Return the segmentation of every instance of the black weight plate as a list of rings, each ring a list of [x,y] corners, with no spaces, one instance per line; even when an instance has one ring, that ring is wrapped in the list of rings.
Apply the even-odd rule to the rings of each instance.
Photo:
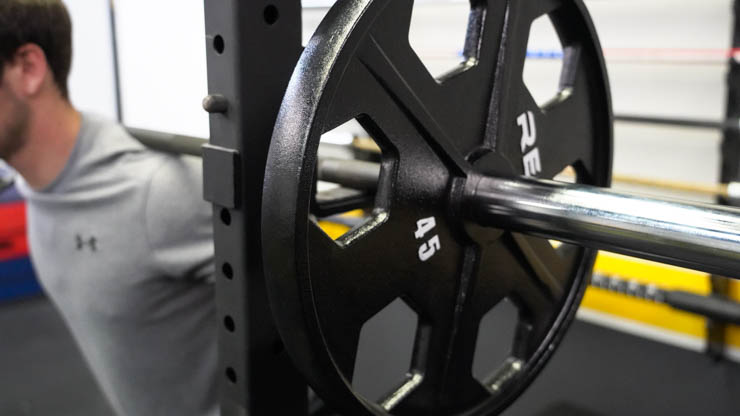
[[[538,177],[551,178],[568,166],[574,166],[580,182],[606,186],[610,181],[612,139],[610,101],[604,63],[592,23],[581,0],[513,1],[473,1],[465,50],[466,63],[437,81],[430,75],[410,46],[407,38],[413,0],[352,0],[336,2],[307,46],[289,84],[271,142],[264,185],[262,232],[264,266],[272,309],[287,351],[320,396],[345,414],[450,415],[499,413],[526,388],[553,352],[574,316],[596,253],[573,245],[554,248],[547,240],[471,225],[457,214],[457,199],[469,172],[524,175],[523,114],[529,130],[536,130],[536,147],[540,154]],[[355,117],[383,149],[383,164],[373,213],[369,221],[334,242],[323,232],[310,213],[320,135]],[[408,379],[378,403],[371,402],[351,388],[360,330],[366,321],[399,296],[420,316]],[[521,79],[531,21],[546,13],[558,32],[565,52],[560,94],[540,109]],[[473,378],[471,369],[481,317],[506,297],[518,307],[519,315],[511,355],[500,370],[482,383]],[[417,239],[417,221],[434,216],[435,227]]]

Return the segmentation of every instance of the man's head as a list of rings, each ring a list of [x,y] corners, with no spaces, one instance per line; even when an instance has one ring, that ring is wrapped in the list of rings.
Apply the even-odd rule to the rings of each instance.
[[[27,137],[28,124],[34,107],[43,101],[68,102],[67,79],[70,71],[72,54],[71,21],[65,6],[61,0],[0,0],[0,159],[8,159],[22,146]]]

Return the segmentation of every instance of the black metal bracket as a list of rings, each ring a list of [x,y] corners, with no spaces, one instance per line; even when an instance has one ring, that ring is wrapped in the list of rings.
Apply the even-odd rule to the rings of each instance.
[[[238,151],[208,144],[202,147],[203,161],[204,170],[210,173],[204,177],[204,199],[212,203],[230,209],[238,208],[240,204],[240,191],[241,187],[240,166],[241,163]]]

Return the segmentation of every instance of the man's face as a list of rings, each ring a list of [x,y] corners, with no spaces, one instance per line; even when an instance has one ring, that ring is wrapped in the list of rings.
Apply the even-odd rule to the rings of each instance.
[[[0,79],[0,159],[8,161],[21,149],[27,140],[27,134],[30,110],[28,104],[22,100],[14,91],[14,82],[16,79],[13,75],[14,66],[7,64],[0,64],[4,66],[2,73],[2,79]]]

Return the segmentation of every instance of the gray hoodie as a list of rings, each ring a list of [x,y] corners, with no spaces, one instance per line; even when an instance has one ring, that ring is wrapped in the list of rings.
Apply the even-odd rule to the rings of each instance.
[[[194,158],[168,155],[150,150],[131,137],[117,124],[83,113],[82,126],[73,153],[59,177],[45,189],[36,192],[20,179],[17,187],[27,201],[28,230],[33,263],[43,287],[61,312],[99,383],[118,414],[124,416],[169,415],[189,416],[218,414],[216,326],[213,277],[213,249],[210,205],[202,200],[202,177],[200,161]]]

